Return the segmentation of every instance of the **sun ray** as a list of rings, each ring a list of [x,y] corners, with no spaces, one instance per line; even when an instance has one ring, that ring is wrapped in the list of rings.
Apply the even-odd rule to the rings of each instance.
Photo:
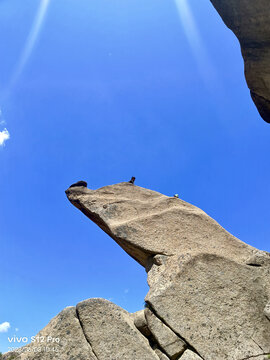
[[[8,86],[5,92],[4,99],[6,99],[17,82],[21,75],[32,53],[39,36],[48,8],[50,0],[41,0],[39,7],[31,28],[21,55],[19,59],[18,63],[12,75]]]
[[[215,73],[214,68],[208,55],[207,50],[205,46],[199,30],[197,25],[191,8],[187,0],[175,0],[175,2],[185,34],[197,64],[199,73],[206,84],[210,84],[209,83],[210,78],[215,78]]]

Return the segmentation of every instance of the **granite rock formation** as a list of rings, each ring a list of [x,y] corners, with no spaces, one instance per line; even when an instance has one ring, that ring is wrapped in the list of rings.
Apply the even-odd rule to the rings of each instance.
[[[66,192],[68,200],[110,236],[147,271],[150,289],[146,297],[146,308],[132,315],[105,299],[91,299],[81,302],[75,307],[67,308],[53,319],[39,334],[46,339],[49,335],[60,340],[54,344],[55,351],[34,351],[35,344],[31,344],[21,349],[21,354],[5,354],[3,359],[8,360],[13,356],[16,360],[57,359],[114,360],[179,360],[229,360],[266,359],[270,351],[270,254],[251,247],[230,234],[204,212],[196,207],[177,198],[171,197],[127,183],[120,183],[95,190],[91,190],[83,186],[72,186]]]
[[[222,18],[224,22],[234,33],[237,37],[240,43],[245,65],[245,74],[248,86],[250,90],[252,98],[257,107],[260,114],[265,121],[270,123],[270,25],[270,8],[268,0],[258,0],[254,1],[248,0],[210,0]]]

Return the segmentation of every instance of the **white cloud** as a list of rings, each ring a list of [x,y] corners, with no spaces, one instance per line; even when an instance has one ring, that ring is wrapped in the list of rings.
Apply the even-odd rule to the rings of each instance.
[[[1,324],[0,325],[0,333],[3,333],[8,332],[9,328],[11,327],[9,322],[5,322]]]
[[[10,137],[10,135],[7,129],[2,130],[4,131],[0,131],[0,146],[3,146],[6,140],[8,140]]]

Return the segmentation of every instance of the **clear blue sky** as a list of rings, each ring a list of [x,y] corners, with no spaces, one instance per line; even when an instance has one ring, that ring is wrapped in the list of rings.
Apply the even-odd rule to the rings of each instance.
[[[104,297],[132,312],[141,309],[148,289],[145,271],[105,234],[69,203],[63,191],[77,180],[86,180],[91,189],[127,180],[134,174],[137,178],[137,185],[153,189],[168,195],[179,193],[181,198],[200,207],[236,236],[255,247],[270,251],[269,202],[270,169],[269,164],[269,126],[259,116],[250,98],[243,74],[243,64],[237,39],[224,25],[209,0],[189,0],[190,9],[185,8],[183,0],[179,0],[178,5],[172,0],[43,0],[43,11],[38,0],[0,0],[0,41],[2,49],[0,63],[0,106],[2,114],[0,131],[8,130],[10,137],[0,148],[0,184],[1,194],[0,217],[1,241],[0,294],[0,323],[9,322],[11,327],[7,333],[0,333],[0,352],[8,349],[8,335],[32,336],[48,323],[50,319],[65,307],[91,297]]]

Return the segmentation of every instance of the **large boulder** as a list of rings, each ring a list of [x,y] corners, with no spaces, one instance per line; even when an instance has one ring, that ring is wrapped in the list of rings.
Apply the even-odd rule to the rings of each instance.
[[[34,340],[31,344],[24,347],[15,352],[4,354],[4,360],[9,360],[13,359],[20,360],[69,360],[73,359],[90,360],[98,360],[94,354],[91,347],[86,338],[77,315],[76,307],[68,307],[51,320],[47,326],[36,335]]]
[[[49,324],[35,336],[36,341],[22,348],[17,351],[4,354],[4,360],[82,360],[159,360],[158,354],[152,349],[147,338],[143,336],[134,323],[134,317],[126,311],[114,304],[104,299],[89,299],[80,303],[75,307],[70,307],[65,309],[59,314],[51,320]]]
[[[158,360],[158,356],[156,354],[151,348],[147,340],[134,325],[133,317],[126,311],[114,304],[104,299],[89,299],[78,304],[77,309],[78,315],[82,325],[84,333],[94,352],[99,360],[142,360]]]
[[[174,277],[168,270],[167,282],[157,283],[149,291],[146,300],[155,311],[163,322],[169,325],[174,332],[183,338],[204,359],[212,359],[235,360],[246,359],[260,355],[270,353],[270,322],[264,311],[270,297],[269,267],[265,269],[241,264],[219,256],[210,254],[202,254],[191,258],[188,262],[182,263],[178,260],[178,267]]]
[[[226,25],[235,33],[240,43],[245,64],[245,74],[248,86],[250,89],[251,95],[262,117],[266,122],[270,123],[270,33],[270,8],[268,0],[211,0],[214,6],[221,16]]]
[[[196,207],[176,198],[171,197],[127,183],[122,183],[95,190],[86,189],[85,183],[79,182],[66,191],[69,200],[108,234],[130,255],[146,269],[150,288],[146,298],[146,307],[133,315],[104,299],[90,299],[66,309],[53,319],[38,335],[47,341],[39,351],[35,342],[21,349],[19,353],[4,354],[4,360],[38,360],[43,359],[86,360],[233,360],[264,359],[270,352],[270,254],[256,249],[242,242],[230,234],[204,212]]]
[[[190,352],[184,353],[182,348],[177,356],[201,357],[205,360],[219,359],[224,360],[239,360],[262,356],[270,352],[270,330],[269,311],[270,289],[270,253],[258,250],[244,243],[230,234],[204,212],[196,207],[177,198],[171,197],[127,183],[121,183],[95,190],[79,187],[71,187],[65,192],[71,202],[115,240],[127,253],[144,266],[148,274],[149,291],[146,300],[151,310],[145,310],[148,328],[162,351],[171,359],[178,353],[173,346],[183,340]],[[156,323],[150,321],[151,311]],[[171,342],[166,343],[171,333]]]
[[[202,210],[184,201],[174,197],[169,197],[154,191],[142,188],[129,183],[124,182],[114,185],[106,186],[94,191],[84,187],[73,187],[66,190],[67,197],[73,204],[110,236],[132,257],[145,267],[149,266],[149,261],[155,257],[154,261],[162,261],[162,255],[170,256],[177,255],[189,256],[204,252],[225,256],[240,263],[244,263],[258,251],[230,234]]]

